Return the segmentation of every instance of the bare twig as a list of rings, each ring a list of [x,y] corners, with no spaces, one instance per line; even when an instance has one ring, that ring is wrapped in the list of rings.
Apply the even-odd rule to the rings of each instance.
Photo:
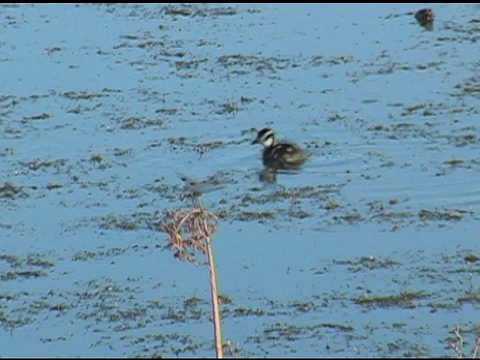
[[[454,333],[456,338],[456,342],[450,342],[450,344],[449,344],[456,353],[457,355],[457,357],[462,358],[463,356],[463,338],[460,333],[460,329],[458,325],[454,331]]]
[[[169,236],[169,246],[175,250],[175,256],[182,260],[188,261],[197,265],[201,263],[197,258],[198,254],[206,255],[210,273],[210,281],[212,305],[216,358],[223,358],[223,354],[221,322],[216,270],[212,245],[212,237],[218,227],[218,217],[205,209],[199,196],[192,196],[194,207],[186,212],[178,211],[167,211],[162,228]]]
[[[478,353],[480,346],[480,336],[478,336],[476,340],[475,346],[473,350],[472,357],[473,359],[477,358]]]

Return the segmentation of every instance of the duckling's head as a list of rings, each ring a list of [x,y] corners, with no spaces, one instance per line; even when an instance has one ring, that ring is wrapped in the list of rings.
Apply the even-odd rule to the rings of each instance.
[[[258,132],[256,139],[252,141],[252,144],[255,144],[260,143],[264,145],[262,146],[269,147],[275,144],[275,134],[273,129],[269,128],[264,128]]]

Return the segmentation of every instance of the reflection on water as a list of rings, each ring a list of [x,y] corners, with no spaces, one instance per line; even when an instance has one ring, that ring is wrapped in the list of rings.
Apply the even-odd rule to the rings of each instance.
[[[277,180],[282,178],[282,177],[294,175],[301,175],[302,169],[289,169],[291,170],[283,169],[274,169],[267,167],[263,167],[258,173],[258,178],[260,182],[270,184],[277,184],[282,185]]]
[[[272,184],[277,182],[277,171],[274,171],[273,169],[266,167],[259,171],[259,181]]]

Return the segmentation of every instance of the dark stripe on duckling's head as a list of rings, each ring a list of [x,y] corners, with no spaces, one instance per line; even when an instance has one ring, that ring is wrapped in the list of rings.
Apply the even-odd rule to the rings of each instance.
[[[255,144],[260,143],[267,147],[272,146],[275,142],[275,134],[273,129],[268,128],[264,128],[258,132],[257,136],[255,140],[253,140],[252,144]]]

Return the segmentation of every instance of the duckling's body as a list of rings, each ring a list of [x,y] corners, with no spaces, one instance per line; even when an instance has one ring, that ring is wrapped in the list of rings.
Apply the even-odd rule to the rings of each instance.
[[[274,129],[264,128],[258,132],[257,137],[251,144],[261,143],[264,146],[262,156],[262,160],[265,167],[275,170],[280,169],[297,169],[301,167],[308,158],[308,153],[299,146],[290,142],[276,142]]]

